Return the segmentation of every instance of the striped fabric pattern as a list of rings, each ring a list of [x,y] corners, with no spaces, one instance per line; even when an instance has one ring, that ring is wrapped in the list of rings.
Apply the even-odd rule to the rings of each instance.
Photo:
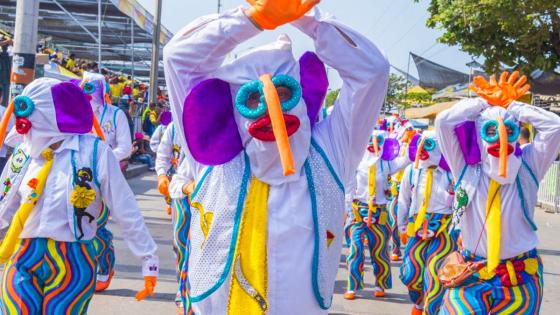
[[[397,222],[398,200],[398,194],[392,198],[388,205],[391,221],[390,225],[391,225],[392,250],[392,254],[400,257],[402,256],[401,249],[401,243],[398,228]]]
[[[73,243],[59,242],[49,239],[22,239],[16,252],[6,266],[2,283],[2,293],[0,299],[0,305],[3,314],[86,314],[89,303],[94,293],[96,264],[94,246],[90,243]]]
[[[420,237],[415,237],[409,238],[403,259],[403,264],[401,265],[400,276],[402,282],[408,288],[411,301],[415,304],[424,307],[424,314],[430,315],[438,313],[444,293],[444,289],[437,279],[437,272],[447,255],[457,249],[456,241],[451,238],[448,232],[449,220],[450,215],[436,214],[428,214],[427,220],[435,232],[441,229],[439,234],[430,239],[424,240]],[[447,227],[443,228],[440,226],[444,221]],[[414,222],[415,218],[411,218],[410,222]]]
[[[115,266],[115,252],[113,242],[113,235],[107,228],[110,212],[107,206],[103,205],[98,218],[97,223],[98,227],[96,237],[92,240],[97,253],[96,257],[98,265],[98,275],[109,275],[113,273]]]
[[[533,254],[538,261],[538,270],[536,274],[532,275],[522,272],[523,281],[517,286],[509,287],[503,286],[498,276],[496,276],[487,281],[481,280],[474,277],[461,286],[446,291],[443,301],[440,314],[447,315],[474,314],[483,314],[504,315],[508,314],[525,315],[534,315],[539,314],[543,295],[543,268],[541,258]]]
[[[388,221],[383,224],[372,224],[371,229],[363,222],[363,217],[357,220],[349,227],[350,241],[350,250],[347,257],[348,277],[348,291],[355,291],[363,288],[363,278],[365,241],[367,241],[367,246],[373,267],[373,271],[376,280],[375,285],[380,287],[385,290],[392,288],[392,279],[389,256],[387,245],[390,233],[390,226]],[[387,207],[378,207],[373,217],[376,221],[384,212],[387,217]]]

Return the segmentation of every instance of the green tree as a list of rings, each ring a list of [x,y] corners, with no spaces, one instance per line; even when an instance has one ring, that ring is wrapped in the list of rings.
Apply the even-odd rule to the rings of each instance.
[[[430,16],[427,22],[428,27],[444,30],[444,34],[439,38],[440,42],[451,45],[458,45],[466,52],[474,56],[481,56],[485,58],[485,67],[487,71],[495,73],[499,72],[502,66],[516,67],[527,74],[534,70],[539,69],[550,71],[558,70],[560,66],[560,0],[531,0],[523,1],[501,0],[456,0],[452,1],[430,0],[429,10]]]
[[[392,111],[390,110],[396,107],[399,107],[404,97],[406,89],[406,81],[403,76],[391,73],[389,77],[388,91],[387,92],[384,105],[382,111],[386,113]]]

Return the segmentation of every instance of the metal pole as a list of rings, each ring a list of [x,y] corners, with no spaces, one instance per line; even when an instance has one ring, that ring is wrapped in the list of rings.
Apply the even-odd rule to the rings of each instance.
[[[150,84],[149,103],[157,103],[158,74],[159,70],[159,53],[161,25],[161,12],[162,0],[157,0],[155,17],[155,27],[153,28],[152,53],[151,63]]]
[[[220,14],[221,12],[221,5],[222,7],[221,2],[221,0],[218,0],[217,9],[217,13]]]
[[[135,42],[134,35],[135,37],[134,28],[135,24],[133,19],[131,17],[131,79],[134,85],[134,79],[135,75],[134,73],[135,67],[135,63],[134,58],[135,60],[134,52],[134,48]]]
[[[406,107],[407,96],[408,92],[409,72],[410,68],[410,62],[411,56],[410,52],[409,52],[407,68],[406,79],[405,86],[404,105]]]
[[[101,73],[102,65],[102,54],[101,50],[102,40],[102,0],[98,0],[98,69],[99,73]]]
[[[35,72],[35,60],[38,29],[39,9],[39,0],[18,0],[16,4],[16,16],[14,32],[14,53],[12,63],[12,70],[10,80],[11,84],[10,91],[10,96],[13,97],[20,94],[25,86],[34,80]]]

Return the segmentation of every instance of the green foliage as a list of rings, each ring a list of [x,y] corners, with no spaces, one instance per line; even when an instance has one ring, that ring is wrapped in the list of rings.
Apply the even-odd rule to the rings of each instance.
[[[429,10],[430,16],[427,22],[428,27],[444,30],[444,34],[439,38],[440,42],[451,45],[458,45],[465,51],[474,56],[483,56],[485,60],[485,67],[488,72],[498,73],[503,65],[517,68],[527,74],[536,69],[549,70],[557,70],[560,66],[560,0],[523,0],[519,1],[507,0],[430,0]]]
[[[338,97],[339,93],[340,93],[340,89],[335,89],[337,90],[332,90],[328,92],[326,99],[326,107],[328,108],[334,105],[334,103]]]
[[[383,112],[389,112],[392,108],[399,107],[400,104],[404,97],[406,89],[406,80],[403,76],[391,73],[389,77],[388,91],[387,92],[384,105]]]

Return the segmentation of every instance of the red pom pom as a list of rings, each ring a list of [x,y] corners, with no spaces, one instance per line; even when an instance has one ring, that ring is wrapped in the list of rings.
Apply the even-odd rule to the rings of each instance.
[[[27,119],[22,117],[17,117],[16,120],[16,125],[15,123],[16,131],[20,134],[27,134],[31,128],[32,127],[32,123]]]

